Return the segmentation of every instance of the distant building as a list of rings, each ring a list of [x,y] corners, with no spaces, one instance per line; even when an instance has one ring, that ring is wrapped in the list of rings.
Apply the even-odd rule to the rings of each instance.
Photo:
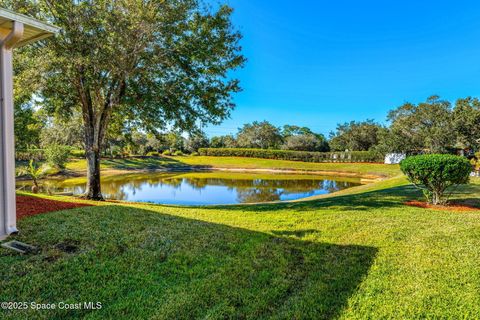
[[[402,160],[406,158],[406,154],[404,153],[388,153],[390,154],[386,154],[385,157],[384,163],[387,164],[397,164],[401,162]]]

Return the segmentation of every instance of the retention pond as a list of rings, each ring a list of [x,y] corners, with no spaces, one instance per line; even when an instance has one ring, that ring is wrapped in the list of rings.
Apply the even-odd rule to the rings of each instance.
[[[102,193],[108,199],[164,204],[185,205],[205,205],[251,203],[292,200],[334,192],[362,184],[358,178],[313,175],[303,174],[268,174],[228,172],[163,172],[120,175],[103,177],[102,182]],[[41,192],[56,193],[71,193],[75,195],[81,195],[85,190],[85,179],[76,178],[64,180],[46,180],[41,183]],[[24,181],[19,181],[16,188],[30,188],[32,182]]]

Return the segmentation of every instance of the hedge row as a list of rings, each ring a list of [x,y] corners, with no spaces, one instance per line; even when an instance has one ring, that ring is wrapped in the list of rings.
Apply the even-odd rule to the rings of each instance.
[[[285,160],[312,162],[368,162],[372,163],[384,161],[383,155],[375,152],[369,151],[334,152],[316,152],[298,151],[280,150],[260,149],[238,148],[199,148],[199,154],[205,156],[223,156],[246,157]]]

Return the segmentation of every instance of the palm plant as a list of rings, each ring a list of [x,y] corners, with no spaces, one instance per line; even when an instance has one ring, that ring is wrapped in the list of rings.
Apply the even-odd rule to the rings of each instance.
[[[31,159],[27,168],[25,169],[24,170],[23,174],[27,175],[32,179],[33,183],[31,190],[34,193],[38,193],[39,188],[38,181],[40,179],[45,175],[45,169],[44,171],[42,167],[37,166],[33,159]]]

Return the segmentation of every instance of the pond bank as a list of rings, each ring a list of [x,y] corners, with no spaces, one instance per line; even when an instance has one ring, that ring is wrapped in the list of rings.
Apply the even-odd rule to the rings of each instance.
[[[347,188],[360,185],[360,178],[306,174],[259,172],[236,172],[216,170],[200,170],[182,172],[161,170],[156,172],[150,171],[145,173],[131,172],[125,174],[105,175],[101,182],[103,195],[107,199],[123,200],[131,202],[149,202],[161,204],[186,205],[208,205],[250,203],[291,200],[319,194],[332,193]],[[49,194],[80,195],[85,192],[85,177],[64,180],[58,179],[45,179],[40,184],[40,192]],[[30,181],[18,181],[17,188],[27,190],[32,186]]]
[[[358,178],[362,179],[364,183],[374,182],[398,175],[400,171],[398,165],[373,164],[369,163],[317,163],[294,161],[248,158],[230,157],[180,156],[182,157],[134,157],[118,159],[102,159],[101,165],[102,175],[107,176],[131,173],[166,172],[222,171],[239,172],[291,174],[307,174],[327,176],[336,176]],[[80,179],[86,176],[86,159],[72,159],[66,166],[66,170],[47,176],[51,179]],[[16,167],[21,167],[22,163],[18,163]],[[20,176],[17,181],[23,180]]]

